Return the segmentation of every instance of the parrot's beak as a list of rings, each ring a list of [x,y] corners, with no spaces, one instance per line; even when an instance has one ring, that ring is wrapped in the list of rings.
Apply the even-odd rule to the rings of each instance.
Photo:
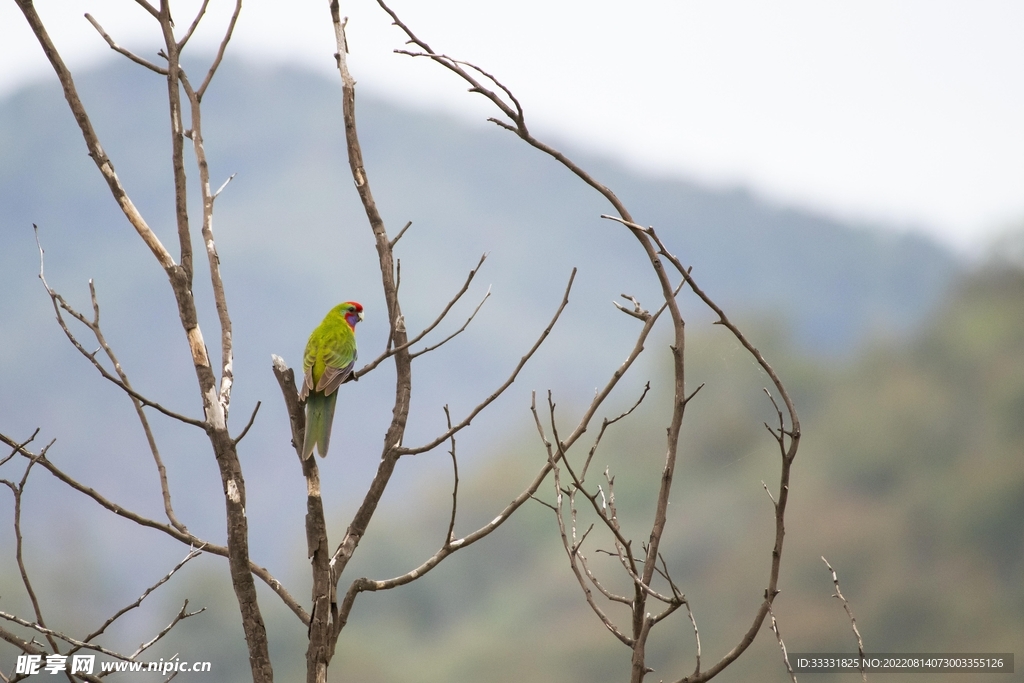
[[[364,317],[364,314],[361,310],[358,314],[358,319],[360,322],[363,321]]]

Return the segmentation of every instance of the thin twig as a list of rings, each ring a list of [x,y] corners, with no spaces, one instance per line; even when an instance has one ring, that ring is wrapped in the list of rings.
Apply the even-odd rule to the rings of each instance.
[[[33,441],[41,429],[37,428],[36,429],[29,438],[22,442],[13,444],[11,453],[0,461],[0,466],[1,466],[13,458],[26,448],[26,446]]]
[[[644,389],[641,395],[632,407],[618,416],[610,420],[606,418],[602,420],[602,424],[597,437],[587,456],[586,460],[580,474],[580,482],[585,480],[587,471],[603,436],[608,427],[623,419],[636,410],[642,402],[650,390],[650,382],[648,381],[645,385]]]
[[[418,447],[397,449],[400,455],[412,455],[429,451],[433,449],[470,424],[475,417],[502,394],[515,380],[519,373],[545,340],[558,320],[569,301],[569,295],[575,278],[577,270],[573,268],[563,295],[561,302],[552,318],[528,352],[522,357],[509,377],[493,393],[472,409],[462,421],[428,443]]]
[[[365,375],[374,369],[383,361],[408,348],[421,340],[440,324],[445,318],[453,307],[468,290],[472,282],[489,254],[483,253],[476,266],[470,270],[460,290],[450,299],[437,317],[425,328],[418,334],[407,340],[398,346],[386,348],[382,354],[362,368],[352,374],[357,379]],[[482,300],[477,308],[460,330],[434,347],[439,346],[466,328],[482,305]],[[488,299],[490,288],[484,299]],[[398,286],[396,281],[396,294]],[[421,355],[422,351],[415,355]]]
[[[261,401],[257,401],[249,420],[240,434],[233,440],[235,444],[239,443],[245,436],[254,423],[257,414],[261,406]]]
[[[91,488],[79,482],[64,472],[42,454],[36,455],[25,449],[18,447],[18,443],[0,432],[0,441],[17,450],[24,457],[35,460],[44,468],[65,484],[87,496],[106,509],[139,525],[159,530],[190,547],[201,547],[205,552],[224,557],[228,557],[228,549],[224,546],[209,543],[189,532],[183,532],[170,525],[161,523],[142,516],[109,500]],[[304,625],[309,623],[309,615],[290,594],[286,588],[266,569],[250,561],[249,568],[251,572],[262,580],[275,592]]]
[[[48,637],[55,638],[82,649],[92,650],[119,659],[127,661],[131,659],[131,657],[116,652],[99,645],[82,641],[71,637],[61,632],[46,627],[41,624],[28,621],[20,617],[0,611],[0,617],[7,620],[33,630]],[[56,648],[54,645],[54,652],[60,652]]]
[[[236,4],[224,36],[219,46],[218,51],[214,59],[202,84],[196,91],[197,98],[201,101],[204,94],[220,64],[223,58],[227,45],[231,38],[241,10],[242,4],[242,0],[236,0]],[[182,42],[179,48],[185,44]]]
[[[180,561],[164,576],[151,586],[145,590],[139,598],[134,602],[121,609],[109,618],[98,628],[84,638],[85,643],[91,641],[101,634],[115,621],[126,613],[140,606],[145,599],[163,584],[170,580],[170,578],[188,562],[202,554],[203,548],[194,548],[189,551],[185,558]]]
[[[650,313],[645,309],[643,309],[636,298],[630,295],[624,294],[620,294],[621,297],[630,301],[635,305],[632,310],[625,307],[616,301],[612,300],[612,304],[621,311],[644,322],[648,320]]]
[[[112,374],[96,360],[96,354],[87,350],[69,329],[60,310],[66,312],[90,329],[108,356],[115,365],[115,372],[119,369],[120,365],[109,346],[103,341],[97,318],[91,321],[67,303],[61,295],[50,288],[45,279],[43,268],[43,249],[39,245],[40,259],[40,279],[50,298],[60,327],[74,347],[100,372],[101,376],[114,384],[143,406],[150,406],[167,416],[182,422],[205,430],[206,423],[170,410],[158,403],[138,393],[120,377]],[[38,245],[38,227],[33,225],[37,232],[37,247]],[[94,297],[94,314],[97,315],[95,301]],[[95,295],[90,282],[91,295]]]
[[[574,550],[574,545],[569,539],[563,509],[563,488],[561,483],[559,461],[567,465],[562,450],[555,451],[544,435],[534,398],[531,408],[537,427],[548,452],[548,464],[553,468],[553,483],[556,502],[554,507],[560,536],[572,570],[589,606],[608,631],[626,646],[632,648],[636,641],[626,634],[615,624],[604,610],[597,604],[585,573],[580,570],[577,553],[578,547]],[[554,428],[553,412],[554,404],[551,400],[549,391],[549,411],[552,415],[551,423]],[[574,516],[574,504],[570,495],[570,514]],[[554,443],[558,444],[558,436],[554,434]]]
[[[394,238],[390,240],[389,245],[392,250],[393,250],[395,246],[412,224],[412,221],[408,221],[402,229],[398,233]]]
[[[113,366],[120,387],[129,395],[147,440],[158,474],[165,514],[173,526],[184,533],[188,533],[186,526],[179,520],[174,512],[167,474],[156,440],[145,412],[142,406],[152,404],[135,393],[127,375],[112,348],[107,342],[100,326],[100,308],[94,282],[90,279],[89,286],[93,315],[91,321],[69,305],[60,294],[50,288],[45,278],[44,267],[44,251],[39,241],[38,228],[34,225],[36,242],[40,257],[40,268],[39,277],[51,300],[60,326],[73,345],[105,376],[112,379],[96,358],[94,353],[86,353],[84,348],[73,335],[63,320],[62,309],[88,328]],[[202,422],[195,426],[203,426]]]
[[[237,172],[231,174],[223,183],[216,192],[214,192],[211,198],[215,200],[236,176]]]
[[[791,420],[791,436],[794,442],[799,442],[800,428],[792,400],[775,371],[746,337],[729,319],[724,312],[696,283],[691,274],[691,270],[683,266],[679,259],[670,253],[652,227],[645,228],[627,219],[609,215],[601,214],[602,218],[615,221],[649,236],[658,247],[658,253],[665,257],[676,269],[694,292],[718,317],[717,323],[725,326],[754,358],[766,373],[782,396]],[[795,445],[791,443],[790,449],[785,456],[791,459],[795,456]]]
[[[4,484],[10,488],[14,497],[14,514],[13,523],[16,543],[15,552],[16,561],[24,587],[30,599],[36,619],[36,623],[45,628],[45,623],[40,604],[30,578],[24,559],[24,545],[21,527],[22,498],[27,480],[32,468],[40,458],[44,458],[46,450],[55,442],[51,441],[48,445],[41,450],[40,455],[29,459],[21,480],[16,484],[7,480],[0,480]],[[52,634],[46,634],[49,642],[54,653],[60,653]],[[24,450],[20,447],[19,452]]]
[[[696,650],[696,662],[695,669],[691,677],[695,677],[700,674],[701,662],[701,646],[699,632],[689,601],[684,601],[684,606],[685,606],[695,634]]]
[[[133,660],[143,652],[151,647],[155,644],[174,628],[180,621],[197,615],[205,611],[205,607],[193,612],[187,612],[188,600],[186,599],[182,607],[170,623],[155,636],[151,639],[140,645],[136,651],[129,657]]]
[[[491,295],[491,290],[489,286],[487,291],[474,310],[461,327],[454,332],[437,343],[423,348],[417,351],[410,353],[410,358],[414,358],[435,350],[439,348],[466,330]]]
[[[579,558],[580,562],[585,574],[595,587],[609,600],[627,605],[631,604],[631,599],[611,592],[602,585],[590,569],[587,559],[583,553],[578,549],[574,552]],[[581,540],[577,545],[583,544]]]
[[[146,0],[134,0],[155,18],[160,19],[160,14],[158,10]]]
[[[357,595],[362,592],[388,590],[407,584],[423,576],[450,555],[473,544],[492,533],[509,519],[527,500],[535,499],[535,494],[553,467],[553,463],[549,459],[540,469],[530,484],[510,502],[506,505],[498,515],[487,524],[467,535],[447,542],[432,556],[416,568],[402,575],[386,580],[357,579],[350,585],[340,608],[335,632],[338,633],[345,625]],[[335,553],[336,558],[340,556],[341,548]],[[453,519],[455,509],[453,492]],[[454,531],[450,521],[450,534]]]
[[[793,683],[798,683],[794,670],[789,660],[787,650],[777,624],[776,618],[773,611],[769,607],[770,625],[772,630],[776,636],[786,669]]]
[[[850,620],[852,629],[857,641],[859,657],[859,669],[861,674],[862,680],[866,682],[866,674],[863,663],[866,658],[862,638],[856,623],[854,616],[847,600],[840,590],[839,582],[836,571],[832,567],[823,555],[821,558],[826,565],[832,576],[832,580],[835,587],[835,594],[832,596],[842,601],[843,606]]]
[[[194,19],[186,33],[178,43],[178,49],[181,50],[186,44],[192,36],[204,16],[210,0],[204,0]]]
[[[452,506],[450,520],[445,540],[444,545],[450,545],[455,539],[454,532],[457,510],[459,478],[455,436],[453,434],[451,438],[451,447],[450,454],[453,466],[453,477]],[[444,410],[449,430],[452,426],[451,417],[448,405],[446,403]]]
[[[167,76],[167,69],[152,63],[136,55],[130,51],[118,45],[105,31],[95,18],[90,14],[86,12],[85,17],[100,34],[107,43],[110,48],[128,58],[132,61],[157,73],[163,75]]]

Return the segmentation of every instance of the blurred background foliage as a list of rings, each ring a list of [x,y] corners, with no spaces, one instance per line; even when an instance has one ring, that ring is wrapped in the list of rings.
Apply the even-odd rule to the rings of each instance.
[[[836,567],[869,651],[1013,651],[1024,639],[1024,273],[1007,243],[984,262],[970,263],[925,238],[877,226],[855,225],[771,204],[746,192],[649,177],[583,153],[576,154],[663,235],[776,368],[797,402],[805,435],[794,470],[781,587],[775,608],[789,651],[853,651],[856,644],[821,557]],[[415,439],[436,432],[445,402],[461,413],[499,382],[551,314],[571,265],[582,267],[567,317],[507,398],[457,443],[462,478],[457,534],[485,523],[528,482],[545,457],[527,408],[534,389],[541,405],[551,388],[563,430],[626,354],[634,327],[606,303],[623,291],[656,300],[629,239],[595,217],[605,209],[562,172],[502,133],[395,107],[370,95],[359,101],[369,171],[392,231],[415,220],[400,249],[410,321],[429,320],[483,250],[493,252],[483,273],[495,297],[450,355],[427,359],[414,387]],[[359,298],[369,306],[359,342],[367,359],[386,337],[371,242],[344,171],[338,86],[300,70],[228,63],[207,100],[206,136],[215,174],[241,173],[218,202],[217,227],[237,341],[234,423],[240,426],[258,398],[265,406],[243,446],[255,560],[271,569],[303,602],[309,591],[302,522],[305,494],[268,364],[272,351],[296,362],[308,331],[336,299]],[[37,446],[57,437],[49,457],[106,495],[157,519],[161,514],[156,478],[128,401],[100,379],[63,339],[41,286],[31,223],[40,223],[49,281],[81,306],[86,278],[97,278],[107,332],[138,389],[185,411],[198,409],[174,308],[162,276],[112,205],[53,83],[23,89],[0,102],[0,307],[0,431],[20,439],[41,427]],[[590,612],[569,569],[551,510],[532,502],[496,533],[405,589],[359,597],[330,674],[341,681],[618,681],[627,678],[628,653]],[[692,602],[707,666],[737,642],[762,598],[772,541],[771,504],[762,487],[777,484],[779,454],[762,423],[775,420],[763,375],[741,347],[686,295],[688,387],[706,384],[688,409],[664,552],[675,581]],[[187,552],[175,543],[115,518],[36,471],[25,496],[26,557],[52,626],[81,633],[132,600]],[[160,81],[118,65],[85,75],[79,83],[126,185],[167,243],[173,242]],[[104,643],[132,649],[173,616],[185,598],[209,609],[177,629],[152,655],[214,661],[215,680],[247,680],[248,668],[234,597],[221,559],[204,556],[111,630]],[[624,528],[640,543],[645,537],[661,466],[671,381],[664,330],[607,408],[609,418],[631,406],[648,380],[652,391],[633,415],[610,430],[595,458],[591,478],[610,472]],[[451,459],[440,451],[404,462],[350,570],[354,577],[390,578],[416,566],[440,545],[450,512]],[[384,369],[360,382],[338,429],[348,437],[322,466],[332,537],[338,539],[375,466],[393,378]],[[176,424],[157,426],[179,513],[192,530],[219,543],[224,534],[218,482],[202,440]],[[296,679],[304,666],[304,629],[268,590],[262,593],[279,679]],[[684,613],[658,627],[649,647],[655,680],[678,678],[693,669],[694,642]],[[773,636],[768,629],[720,680],[788,680]],[[13,558],[13,531],[5,520],[0,525],[0,610],[30,613]],[[611,544],[596,531],[583,548],[608,587],[624,590],[615,562],[595,551]],[[0,642],[0,668],[10,669],[15,651]],[[0,477],[20,477],[18,461],[10,462]],[[537,495],[553,500],[550,483]]]

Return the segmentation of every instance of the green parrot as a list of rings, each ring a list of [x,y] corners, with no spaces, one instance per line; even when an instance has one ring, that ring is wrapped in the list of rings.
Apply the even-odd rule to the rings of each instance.
[[[357,356],[355,333],[355,325],[363,319],[363,308],[361,304],[350,301],[335,306],[312,332],[306,345],[303,364],[304,376],[298,399],[306,401],[306,423],[302,454],[303,459],[310,458],[315,445],[320,456],[325,457],[327,453],[339,386],[351,375]]]

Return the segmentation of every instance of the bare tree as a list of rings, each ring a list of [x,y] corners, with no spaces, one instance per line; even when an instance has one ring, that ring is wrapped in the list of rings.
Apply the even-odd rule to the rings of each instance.
[[[591,608],[608,630],[631,651],[631,681],[640,682],[650,670],[645,651],[651,629],[684,606],[698,644],[695,671],[680,681],[706,681],[730,665],[750,645],[771,609],[779,581],[790,470],[800,442],[800,428],[793,402],[772,367],[697,283],[652,227],[640,226],[613,192],[556,149],[535,138],[527,128],[522,106],[509,89],[481,68],[436,52],[414,34],[384,2],[378,1],[414,47],[398,52],[430,59],[453,72],[496,106],[502,117],[489,119],[560,163],[609,202],[615,213],[603,217],[617,222],[637,239],[660,290],[660,301],[651,311],[630,295],[619,309],[641,323],[632,348],[574,425],[560,429],[552,392],[545,409],[531,408],[545,452],[535,476],[489,523],[459,538],[454,534],[460,496],[456,437],[510,387],[555,326],[568,303],[576,271],[572,272],[551,318],[502,383],[463,416],[454,419],[446,405],[447,427],[424,444],[405,443],[413,388],[413,360],[440,348],[468,327],[489,295],[454,333],[436,340],[436,331],[471,287],[485,256],[470,270],[463,284],[427,326],[414,334],[407,329],[400,298],[400,266],[394,252],[409,223],[391,237],[374,200],[357,131],[354,80],[348,70],[345,25],[337,0],[330,1],[343,99],[342,115],[350,171],[376,245],[389,325],[388,341],[375,358],[350,376],[354,381],[390,361],[397,370],[391,421],[383,436],[378,470],[340,541],[331,542],[324,512],[323,491],[316,461],[300,457],[305,424],[293,370],[277,355],[272,365],[284,398],[299,466],[307,485],[306,539],[313,583],[309,611],[274,577],[250,558],[244,480],[237,447],[256,417],[259,404],[235,437],[228,428],[234,365],[232,327],[213,230],[214,203],[230,179],[213,192],[202,134],[202,100],[223,58],[242,6],[237,0],[217,52],[198,87],[194,87],[181,63],[181,55],[207,10],[206,0],[184,32],[177,35],[168,1],[136,0],[158,23],[163,39],[160,64],[151,62],[118,45],[94,17],[86,16],[110,48],[166,80],[178,248],[177,259],[160,241],[128,195],[98,139],[70,74],[30,0],[16,0],[54,69],[91,156],[124,215],[166,274],[190,353],[204,410],[202,419],[181,414],[136,391],[102,332],[98,299],[90,281],[92,316],[79,312],[45,282],[40,246],[40,273],[63,333],[104,379],[118,386],[132,403],[147,438],[160,482],[167,522],[150,519],[117,504],[71,476],[50,459],[50,445],[33,451],[30,442],[0,435],[11,451],[0,467],[20,455],[26,466],[20,479],[1,480],[13,494],[18,566],[35,611],[30,619],[0,612],[0,617],[47,637],[44,645],[0,627],[0,636],[27,654],[63,655],[66,644],[132,660],[181,621],[196,614],[183,607],[170,625],[130,655],[103,650],[92,641],[125,612],[136,607],[200,551],[226,557],[244,631],[254,682],[273,681],[268,639],[254,582],[262,579],[308,629],[306,681],[326,681],[337,643],[359,594],[398,588],[422,577],[454,553],[491,534],[536,493],[550,474],[554,485],[553,509],[569,563]],[[686,288],[713,311],[770,378],[778,423],[767,427],[778,444],[781,464],[778,489],[773,499],[776,532],[763,599],[747,632],[717,663],[702,669],[697,621],[661,552],[685,409],[700,387],[688,393],[685,381],[685,323],[677,301]],[[114,613],[98,630],[78,639],[49,628],[36,598],[22,552],[20,510],[27,477],[38,466],[116,515],[161,532],[190,547],[187,556],[134,603]],[[673,391],[664,462],[648,538],[637,547],[620,526],[614,495],[614,477],[606,470],[606,489],[587,480],[591,462],[608,427],[626,419],[647,394],[646,389],[630,411],[603,421],[591,448],[582,458],[573,450],[642,351],[657,322],[664,318],[672,328]],[[345,574],[401,458],[447,447],[454,468],[449,525],[438,550],[409,571],[387,579],[353,578]],[[162,457],[148,420],[154,412],[205,432],[219,469],[225,505],[226,546],[215,545],[193,534],[176,516]],[[207,253],[213,302],[197,302],[193,295],[192,217],[188,211],[185,139],[193,144],[202,203],[201,233]],[[603,531],[633,589],[630,595],[615,595],[592,570],[582,546],[595,527]],[[215,368],[198,322],[200,306],[212,305],[218,322],[221,355]],[[90,352],[69,325],[68,316],[86,328],[104,353]],[[606,603],[625,605],[630,617],[621,623],[607,611]],[[579,507],[589,507],[596,523],[582,531]],[[69,672],[69,680],[91,678]]]

